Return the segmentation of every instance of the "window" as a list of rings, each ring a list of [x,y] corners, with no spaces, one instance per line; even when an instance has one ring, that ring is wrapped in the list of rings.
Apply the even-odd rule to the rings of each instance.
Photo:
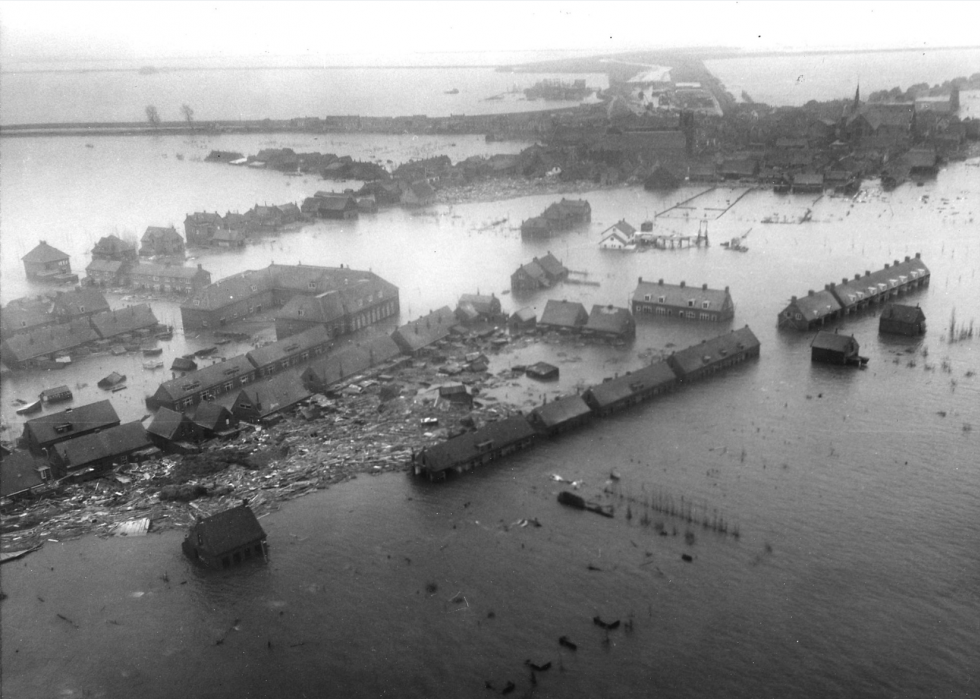
[[[652,298],[650,294],[645,294],[644,296],[644,300],[648,302],[651,301],[651,297]]]
[[[86,311],[86,307],[84,306],[80,306],[79,308],[80,312],[84,312]]]
[[[305,311],[304,309],[300,309],[297,311],[297,315],[301,317],[305,315]]]
[[[696,314],[694,311],[691,311],[687,312],[687,317],[690,319],[694,319],[696,318]]]
[[[689,299],[688,302],[688,307],[694,307],[695,303],[695,300],[693,299]]]
[[[802,320],[802,314],[798,313],[796,313],[795,316],[795,318],[797,321]],[[788,313],[787,315],[789,315]]]
[[[193,302],[195,306],[200,306],[201,304],[201,300],[199,299],[194,299],[194,302]]]
[[[701,313],[699,319],[703,321],[709,321],[713,319],[712,314],[708,313]]]
[[[708,301],[703,301],[702,304],[702,309],[708,309],[710,306],[710,302]]]
[[[666,299],[665,300],[665,296],[660,296],[658,300],[659,303],[665,303]]]
[[[312,289],[316,289],[316,282],[312,282],[312,281],[308,283],[308,288]]]

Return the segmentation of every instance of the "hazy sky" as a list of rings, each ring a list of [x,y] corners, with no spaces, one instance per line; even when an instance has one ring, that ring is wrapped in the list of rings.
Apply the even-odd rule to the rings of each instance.
[[[488,53],[497,58],[511,52],[534,50],[605,52],[644,48],[721,45],[753,50],[783,49],[936,47],[980,44],[975,27],[980,26],[980,2],[850,2],[822,0],[817,2],[610,2],[483,2],[462,0],[435,2],[152,2],[18,1],[0,0],[0,59],[8,68],[22,61],[61,59],[117,60],[126,59],[284,57],[331,63],[331,56],[411,56],[420,61],[427,55],[448,53],[460,55]]]

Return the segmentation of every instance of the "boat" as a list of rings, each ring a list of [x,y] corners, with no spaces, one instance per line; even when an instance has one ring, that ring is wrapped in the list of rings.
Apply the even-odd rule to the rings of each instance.
[[[113,345],[110,349],[110,353],[114,356],[118,356],[126,354],[126,348],[122,345]]]
[[[450,95],[454,95],[459,94],[459,90],[456,88],[452,88],[454,89],[445,92],[444,94]]]
[[[113,392],[117,392],[128,389],[126,385],[118,385],[113,387],[112,387],[111,391]]]
[[[212,354],[218,350],[216,346],[205,347],[194,352],[194,356],[201,358],[206,357]]]
[[[155,337],[162,340],[168,340],[172,339],[173,335],[173,331],[171,330],[166,331],[155,334]]]
[[[128,352],[139,352],[141,349],[141,345],[137,343],[129,343],[124,346],[127,353]]]
[[[71,401],[73,399],[73,395],[67,384],[53,388],[43,390],[39,396],[44,403],[54,403],[67,401]]]
[[[15,412],[19,415],[25,415],[37,413],[42,409],[42,401],[38,399],[19,408]]]
[[[144,356],[158,356],[162,354],[163,348],[159,347],[145,347],[141,349]]]
[[[144,369],[152,370],[161,368],[165,365],[163,361],[145,361],[142,365]]]
[[[126,381],[126,376],[117,372],[113,372],[97,382],[97,384],[100,388],[109,389],[118,386]]]

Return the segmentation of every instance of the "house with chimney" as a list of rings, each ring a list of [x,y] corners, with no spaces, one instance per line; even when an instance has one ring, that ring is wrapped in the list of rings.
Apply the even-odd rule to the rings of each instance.
[[[721,290],[709,289],[706,283],[699,287],[690,287],[683,281],[678,284],[666,284],[662,278],[656,282],[645,282],[641,276],[632,297],[632,310],[635,316],[662,316],[709,322],[722,322],[732,320],[735,308],[728,286]]]
[[[185,245],[184,240],[173,226],[165,227],[149,226],[142,237],[139,255],[144,257],[161,256],[184,259],[185,253]]]
[[[35,281],[60,281],[71,275],[70,256],[55,248],[43,240],[22,258],[28,280]]]

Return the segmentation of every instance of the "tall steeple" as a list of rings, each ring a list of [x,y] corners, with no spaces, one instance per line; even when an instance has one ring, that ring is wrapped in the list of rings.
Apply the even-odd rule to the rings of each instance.
[[[860,107],[860,86],[858,82],[852,106],[852,113],[857,113]]]

